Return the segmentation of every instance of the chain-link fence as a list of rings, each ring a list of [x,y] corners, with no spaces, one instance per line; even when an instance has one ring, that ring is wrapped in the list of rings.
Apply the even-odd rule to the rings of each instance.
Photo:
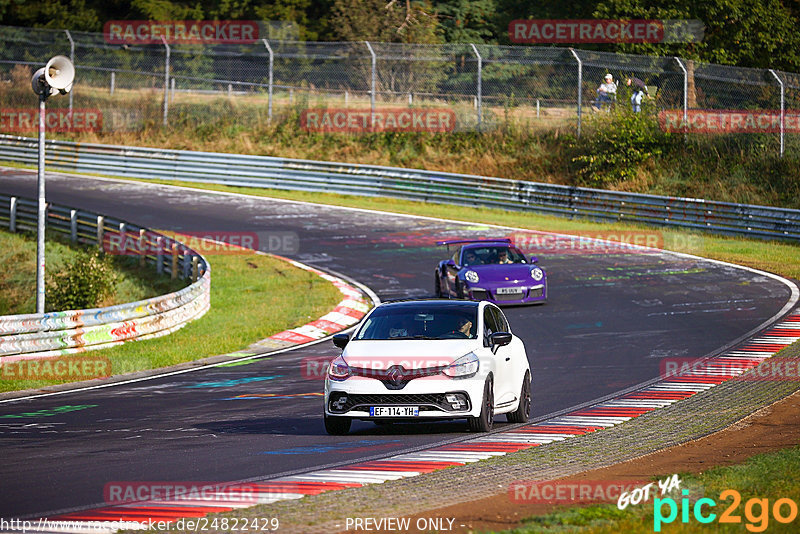
[[[76,82],[70,95],[50,104],[63,109],[47,125],[57,124],[61,130],[137,131],[149,126],[221,128],[233,124],[242,127],[297,119],[301,111],[308,108],[364,110],[373,115],[387,109],[446,108],[455,116],[455,130],[485,129],[509,121],[533,128],[568,128],[580,135],[586,117],[604,111],[597,89],[609,72],[620,85],[611,105],[628,105],[635,86],[627,87],[624,80],[635,77],[646,83],[650,97],[644,99],[643,107],[679,118],[680,129],[708,134],[745,132],[760,134],[759,141],[783,155],[787,144],[796,148],[800,105],[800,74],[708,64],[678,58],[641,56],[550,47],[453,44],[425,45],[367,42],[311,42],[264,40],[249,44],[109,44],[103,34],[0,26],[0,100],[0,132],[34,131],[36,101],[30,89],[30,74],[57,53],[70,57],[76,65]]]

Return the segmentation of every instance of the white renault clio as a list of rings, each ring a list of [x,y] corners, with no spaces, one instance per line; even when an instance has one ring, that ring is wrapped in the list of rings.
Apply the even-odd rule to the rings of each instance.
[[[370,420],[378,424],[396,421],[416,421],[442,419],[467,419],[471,431],[490,431],[495,415],[505,414],[509,422],[527,422],[531,407],[531,372],[522,340],[512,334],[508,322],[500,308],[488,302],[429,299],[383,303],[372,310],[352,335],[342,334],[334,336],[334,344],[344,350],[330,365],[326,376],[324,398],[324,419],[327,432],[331,434],[346,434],[353,419]]]

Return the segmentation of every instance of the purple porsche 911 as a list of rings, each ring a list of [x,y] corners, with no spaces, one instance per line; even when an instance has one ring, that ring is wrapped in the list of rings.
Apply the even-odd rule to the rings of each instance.
[[[436,244],[449,246],[458,245],[452,257],[439,263],[435,272],[435,294],[441,297],[462,298],[474,300],[486,300],[503,305],[544,303],[547,299],[547,284],[545,271],[538,266],[536,257],[527,258],[509,239],[494,239],[492,240],[459,240],[441,241]]]

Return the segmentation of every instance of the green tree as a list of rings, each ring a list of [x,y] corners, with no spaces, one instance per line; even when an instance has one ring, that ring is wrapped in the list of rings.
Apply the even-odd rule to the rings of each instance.
[[[0,23],[7,25],[62,29],[69,29],[83,31],[99,31],[102,27],[101,19],[95,6],[96,2],[90,2],[88,6],[86,0],[54,0],[46,2],[16,2],[8,0],[0,0]]]
[[[497,9],[498,0],[449,0],[442,2],[438,2],[435,7],[439,22],[444,34],[444,40],[449,43],[492,43],[497,41],[497,28],[493,19]]]
[[[409,0],[399,2],[395,0],[334,0],[331,18],[333,31],[339,40],[352,41],[372,40],[384,42],[423,43],[442,43],[441,33],[435,13],[427,3]]]
[[[800,69],[800,4],[786,0],[709,0],[702,2],[691,2],[687,0],[665,0],[656,5],[633,0],[606,0],[598,4],[594,14],[597,18],[671,19],[698,19],[705,24],[705,34],[702,42],[665,44],[620,44],[613,46],[615,50],[634,53],[673,55],[715,63],[762,68],[777,68],[796,71]]]

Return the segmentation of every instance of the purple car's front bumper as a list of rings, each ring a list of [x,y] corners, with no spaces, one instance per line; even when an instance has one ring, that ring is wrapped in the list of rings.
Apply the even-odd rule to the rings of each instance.
[[[544,303],[547,299],[547,288],[546,279],[538,283],[524,286],[510,286],[521,291],[507,293],[509,286],[501,287],[473,287],[467,288],[467,296],[473,300],[486,300],[501,305],[525,304]]]

